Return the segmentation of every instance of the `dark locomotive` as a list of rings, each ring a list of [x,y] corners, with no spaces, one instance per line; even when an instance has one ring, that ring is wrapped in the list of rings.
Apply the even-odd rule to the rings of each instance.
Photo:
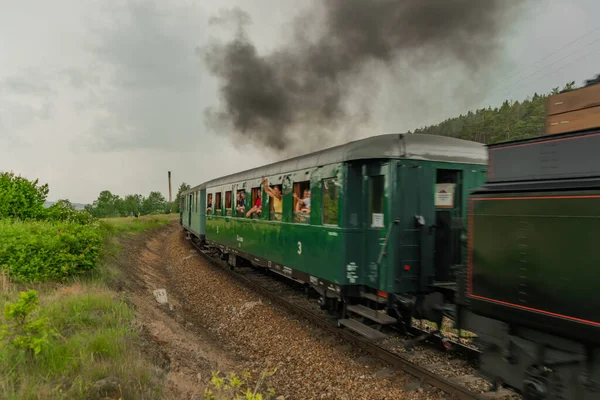
[[[463,304],[470,310],[463,315],[463,327],[477,334],[481,347],[480,371],[488,378],[501,381],[522,393],[526,399],[581,399],[585,400],[600,399],[600,277],[598,273],[600,264],[599,242],[595,235],[600,231],[600,130],[596,129],[568,132],[568,128],[549,126],[549,135],[532,139],[489,145],[489,169],[487,182],[469,198],[468,267],[462,283],[466,292]],[[582,91],[599,95],[581,98],[576,91],[568,93],[569,107],[586,107],[576,111],[588,119],[584,122],[563,114],[553,118],[583,127],[600,126],[600,120],[587,117],[599,111],[592,108],[600,102],[600,85]],[[565,107],[564,94],[549,100],[564,109],[560,111],[569,115],[574,112]],[[553,134],[559,128],[567,132]]]

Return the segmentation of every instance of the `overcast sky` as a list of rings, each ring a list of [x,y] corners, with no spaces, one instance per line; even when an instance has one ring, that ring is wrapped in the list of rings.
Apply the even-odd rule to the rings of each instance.
[[[212,131],[205,124],[205,109],[219,105],[219,82],[210,74],[198,52],[212,40],[225,40],[234,33],[207,23],[221,9],[240,5],[252,18],[248,33],[260,53],[271,51],[281,44],[282,35],[293,16],[312,3],[289,0],[204,0],[136,1],[90,0],[18,1],[0,0],[0,171],[12,171],[50,185],[49,200],[67,198],[73,202],[90,203],[104,189],[120,195],[158,190],[168,195],[167,170],[173,171],[173,193],[182,181],[195,185],[214,177],[279,160],[275,152],[232,143],[232,137]],[[480,95],[459,99],[456,88],[473,82],[461,82],[452,86],[444,73],[420,73],[409,69],[388,71],[376,77],[379,89],[374,99],[373,117],[366,128],[361,130],[362,136],[405,131],[437,122],[474,108],[501,103],[506,98],[519,100],[536,92],[546,92],[571,80],[579,84],[600,72],[600,26],[596,17],[600,12],[598,0],[544,0],[530,3],[525,19],[508,28],[501,55],[488,72],[489,79],[476,83]],[[425,101],[415,101],[415,90],[429,93],[440,90]]]

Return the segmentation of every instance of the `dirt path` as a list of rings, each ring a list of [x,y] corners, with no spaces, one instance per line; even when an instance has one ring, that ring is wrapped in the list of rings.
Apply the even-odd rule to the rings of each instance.
[[[136,309],[136,317],[148,339],[143,348],[158,366],[165,372],[166,384],[164,390],[166,399],[201,399],[212,370],[230,371],[239,362],[226,351],[198,326],[186,320],[180,311],[180,304],[177,297],[173,293],[168,271],[168,260],[165,252],[167,244],[166,240],[177,228],[170,226],[155,233],[145,241],[136,239],[126,242],[119,265],[126,278],[124,284]],[[159,289],[166,289],[168,304],[159,304],[153,292]]]
[[[147,349],[160,367],[167,371],[166,399],[181,399],[200,398],[211,376],[211,370],[236,371],[248,370],[256,376],[266,369],[277,367],[277,372],[269,381],[285,399],[433,399],[444,398],[440,393],[418,391],[404,392],[400,389],[409,382],[406,377],[387,369],[385,365],[354,350],[348,345],[336,339],[323,336],[321,331],[287,313],[275,305],[233,281],[223,272],[210,266],[196,253],[185,239],[178,225],[173,224],[151,235],[145,242],[136,241],[126,244],[120,264],[126,276],[126,285],[137,308],[140,322],[152,340]],[[168,296],[168,305],[159,305],[152,291],[165,288]]]

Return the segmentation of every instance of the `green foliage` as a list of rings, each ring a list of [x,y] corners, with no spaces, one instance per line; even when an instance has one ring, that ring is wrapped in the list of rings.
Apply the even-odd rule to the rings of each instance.
[[[104,237],[111,236],[117,236],[124,233],[139,233],[158,228],[167,224],[173,219],[165,215],[161,215],[159,216],[146,216],[138,218],[109,218],[100,220],[100,228]]]
[[[165,213],[167,207],[167,203],[165,197],[161,193],[156,191],[151,191],[148,197],[143,199],[142,204],[142,214],[145,215],[160,213]]]
[[[136,194],[131,195],[127,195],[123,200],[123,204],[122,208],[125,213],[129,212],[135,215],[138,213],[142,213],[142,204],[144,199],[142,195]]]
[[[39,221],[32,221],[26,222],[5,220],[0,222],[0,270],[6,270],[13,279],[20,281],[42,281],[50,279],[60,280],[72,276],[80,274],[93,268],[100,254],[102,240],[98,224],[83,225],[69,222]]]
[[[20,299],[15,303],[5,303],[4,308],[4,319],[7,321],[0,326],[0,344],[10,346],[19,351],[24,351],[30,355],[38,355],[48,343],[48,339],[49,331],[46,318],[33,318],[32,314],[39,304],[39,296],[37,291],[29,290],[30,291],[20,293]],[[2,360],[5,362],[9,360]]]
[[[181,211],[180,206],[181,201],[183,192],[184,192],[190,189],[191,187],[190,185],[184,182],[180,184],[173,206],[173,212],[178,213]]]
[[[546,119],[546,104],[548,96],[559,93],[559,88],[554,88],[549,94],[545,95],[534,94],[532,98],[528,98],[522,102],[516,101],[512,102],[506,101],[499,107],[479,109],[474,112],[470,111],[465,115],[445,120],[439,124],[418,129],[413,133],[431,134],[448,136],[490,144],[505,141],[523,139],[544,135]],[[575,82],[568,82],[562,91],[576,89]]]
[[[93,223],[95,219],[90,213],[85,210],[76,210],[72,204],[67,200],[59,200],[57,203],[46,209],[46,219],[53,221],[70,222],[83,225],[88,225]]]
[[[39,186],[38,180],[30,181],[11,172],[2,172],[0,175],[0,219],[5,218],[11,218],[28,219],[37,218],[43,215],[45,211],[44,206],[49,189],[47,184]]]
[[[269,388],[266,393],[260,393],[259,390],[266,378],[273,376],[277,372],[277,367],[272,372],[264,371],[254,386],[249,383],[251,376],[249,372],[245,371],[239,377],[233,373],[223,376],[221,375],[220,371],[213,371],[209,387],[205,389],[204,396],[204,400],[267,400],[273,398],[275,394],[274,389]]]
[[[128,399],[161,399],[158,375],[135,347],[141,340],[139,333],[132,323],[134,310],[108,290],[92,286],[75,284],[52,289],[46,296],[42,291],[39,304],[30,315],[29,321],[34,321],[31,315],[35,314],[37,319],[46,321],[47,338],[37,355],[28,357],[23,350],[12,345],[0,346],[0,399],[84,399],[97,398],[91,388],[95,382],[108,376],[115,376],[121,384],[119,396]],[[16,314],[21,315],[29,311],[33,302],[18,300],[23,305]]]
[[[127,195],[123,198],[113,194],[108,190],[104,190],[99,195],[97,199],[90,205],[85,205],[85,211],[97,218],[123,217],[128,216],[146,215],[153,214],[162,214],[166,212],[168,204],[163,195],[159,192],[153,191],[147,197],[137,194]]]

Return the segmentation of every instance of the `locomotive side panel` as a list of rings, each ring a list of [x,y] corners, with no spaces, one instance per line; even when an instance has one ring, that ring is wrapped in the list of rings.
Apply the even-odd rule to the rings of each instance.
[[[600,228],[600,191],[586,192],[537,193],[490,195],[471,199],[468,294],[472,302],[474,312],[569,337],[580,338],[586,331],[593,339],[595,328],[600,327],[600,299],[596,291],[600,261],[595,234]]]

